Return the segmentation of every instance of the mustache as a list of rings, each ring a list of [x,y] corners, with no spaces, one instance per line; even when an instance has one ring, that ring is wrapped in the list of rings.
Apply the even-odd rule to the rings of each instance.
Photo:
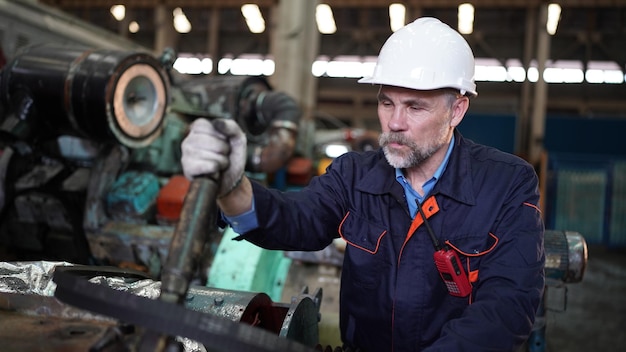
[[[392,132],[385,132],[380,135],[379,140],[379,145],[384,146],[385,146],[391,143],[396,143],[406,145],[410,145],[414,143],[414,142],[403,134],[402,133]]]

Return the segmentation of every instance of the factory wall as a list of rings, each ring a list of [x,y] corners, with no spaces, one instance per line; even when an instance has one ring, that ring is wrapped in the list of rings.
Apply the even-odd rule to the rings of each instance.
[[[561,114],[552,114],[547,116],[544,142],[547,158],[547,163],[543,179],[546,184],[544,219],[548,229],[581,232],[589,244],[600,244],[613,248],[626,247],[626,145],[623,141],[623,135],[626,130],[626,120],[609,117],[585,117]],[[514,115],[482,114],[469,114],[458,128],[464,136],[477,142],[493,146],[507,152],[513,153],[515,146],[515,128],[516,120]]]

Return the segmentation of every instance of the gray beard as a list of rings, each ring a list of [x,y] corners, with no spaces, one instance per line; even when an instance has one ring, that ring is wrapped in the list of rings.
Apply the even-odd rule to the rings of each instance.
[[[379,142],[383,149],[386,159],[391,166],[395,168],[409,168],[420,165],[424,161],[429,158],[444,145],[440,138],[421,148],[414,141],[407,138],[402,134],[391,132],[385,132],[380,135]],[[399,143],[408,147],[410,151],[406,152],[402,152],[389,147],[389,143]]]

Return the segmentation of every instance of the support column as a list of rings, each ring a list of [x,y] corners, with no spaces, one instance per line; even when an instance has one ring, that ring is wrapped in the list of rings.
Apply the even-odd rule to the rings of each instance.
[[[526,78],[522,84],[520,100],[520,109],[517,117],[516,126],[516,137],[515,150],[517,154],[528,159],[529,151],[529,143],[530,139],[529,134],[531,101],[531,95],[532,83]],[[527,73],[535,51],[533,50],[535,46],[537,33],[537,24],[536,20],[537,14],[537,7],[528,6],[526,13],[526,29],[524,39],[524,48],[522,65]]]
[[[131,18],[133,10],[129,7],[125,7],[125,17],[120,21],[118,21],[118,33],[121,37],[128,38],[129,34],[129,25],[131,21]]]
[[[220,22],[220,11],[218,7],[213,7],[210,11],[210,17],[208,25],[207,40],[207,52],[210,56],[212,61],[212,70],[210,75],[217,75],[218,62],[220,58],[219,51],[219,40],[220,32],[219,34]]]
[[[315,18],[315,12],[318,1],[304,0],[278,1],[277,7],[272,9],[271,24],[271,36],[270,51],[275,61],[275,74],[269,79],[274,89],[288,93],[300,104],[303,114],[300,125],[299,141],[297,149],[306,156],[311,157],[314,128],[313,118],[317,97],[317,81],[311,72],[312,64],[319,52],[320,35],[317,30]]]
[[[154,51],[158,54],[162,53],[164,49],[170,47],[177,51],[177,34],[173,27],[172,16],[172,11],[164,3],[158,3],[154,9],[154,24],[155,28]]]
[[[534,165],[538,165],[540,161],[543,148],[548,90],[547,84],[543,78],[543,73],[545,69],[546,63],[550,55],[550,37],[545,28],[548,14],[548,4],[541,4],[539,11],[539,20],[537,24],[538,41],[537,46],[537,67],[539,75],[538,79],[535,85],[532,116],[530,129],[529,152],[529,162]]]
[[[410,6],[412,7],[407,7],[407,12],[405,16],[405,23],[408,24],[423,16],[423,8],[420,6]]]

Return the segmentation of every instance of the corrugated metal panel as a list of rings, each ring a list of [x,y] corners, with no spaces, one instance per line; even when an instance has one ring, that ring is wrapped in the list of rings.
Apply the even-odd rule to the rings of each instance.
[[[614,166],[613,173],[612,192],[610,220],[610,232],[609,245],[623,246],[626,245],[626,162],[617,162]]]
[[[607,180],[607,173],[603,170],[570,170],[562,169],[558,171],[557,178],[556,210],[555,219],[555,229],[560,230],[576,231],[584,235],[585,239],[590,243],[602,243],[603,237],[605,203]]]

